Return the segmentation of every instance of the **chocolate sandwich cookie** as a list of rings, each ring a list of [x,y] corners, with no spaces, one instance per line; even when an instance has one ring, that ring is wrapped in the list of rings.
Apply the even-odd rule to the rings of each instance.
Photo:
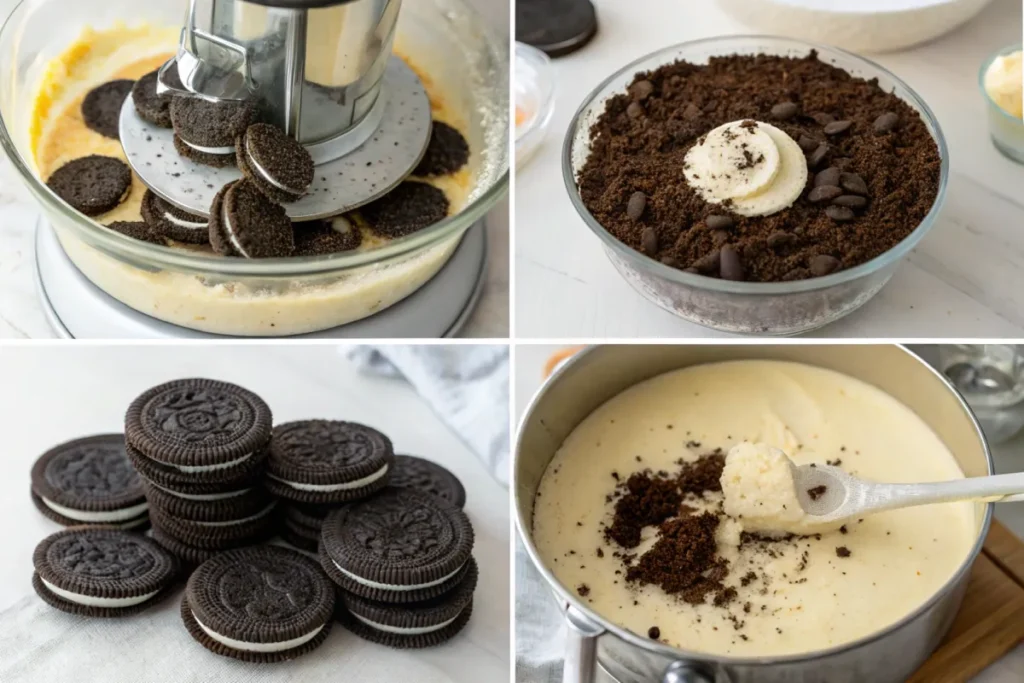
[[[36,547],[33,557],[34,566],[33,587],[42,599],[56,609],[78,615],[105,617],[128,616],[144,610],[169,594],[180,569],[177,559],[153,541],[142,535],[104,527],[78,527],[58,532],[46,538]]]
[[[172,381],[149,389],[131,403],[125,416],[125,434],[127,443],[139,454],[163,467],[198,480],[208,477],[216,482],[218,474],[236,468],[242,468],[261,457],[271,432],[272,415],[269,407],[258,395],[235,384],[210,379],[191,378]]]
[[[184,157],[196,162],[217,167],[229,166],[235,162],[235,141],[256,118],[256,107],[249,101],[229,101],[213,102],[197,97],[174,97],[170,106],[171,119],[175,135],[174,142],[176,150]]]
[[[281,525],[279,532],[282,539],[297,549],[316,555],[318,552],[320,533],[320,529],[308,527],[295,523],[288,518],[284,518]]]
[[[215,654],[252,662],[273,662],[291,659],[310,652],[324,642],[331,629],[336,598],[335,588],[313,560],[291,549],[265,545],[224,552],[199,566],[189,578],[181,608],[182,619],[193,638]]]
[[[251,516],[266,508],[273,500],[260,483],[230,491],[201,494],[187,493],[162,487],[152,481],[142,481],[146,497],[152,506],[173,517],[185,520],[204,522],[239,519]]]
[[[391,441],[379,431],[357,423],[326,420],[308,420],[282,424],[274,428],[267,465],[266,487],[276,496],[301,503],[340,503],[365,497],[387,486],[394,457]]]
[[[154,70],[136,81],[131,90],[133,101],[137,114],[145,121],[162,128],[172,128],[170,109],[171,103],[175,96],[171,92],[157,95],[158,70]],[[168,73],[176,81],[177,70],[172,68]]]
[[[207,218],[189,213],[174,206],[159,197],[148,188],[143,197],[141,208],[142,217],[153,233],[181,242],[200,244],[209,243],[209,222]]]
[[[132,181],[131,170],[124,162],[116,158],[97,155],[90,155],[82,158],[75,159],[61,166],[46,180],[47,184],[59,197],[73,208],[88,216],[96,216],[111,210],[120,204],[128,196]]]
[[[405,181],[383,197],[361,208],[360,213],[376,233],[389,237],[396,238],[405,236],[442,220],[449,214],[449,201],[443,191],[426,183],[411,181]]]
[[[266,448],[255,452],[252,456],[232,465],[219,469],[192,471],[184,471],[178,467],[157,462],[143,455],[131,445],[126,445],[126,452],[133,465],[144,479],[162,487],[182,494],[213,494],[228,493],[257,485],[262,478],[268,452]]]
[[[543,51],[553,58],[569,54],[585,46],[594,36],[599,28],[595,8],[591,0],[516,0],[516,40],[533,46]]]
[[[115,525],[122,528],[137,528],[148,523],[148,504],[141,479],[126,455],[123,434],[104,434],[77,439],[57,445],[38,458],[32,469],[32,498],[38,509],[50,519],[66,526],[89,524]]]
[[[293,202],[304,196],[313,180],[314,166],[312,159],[304,146],[272,124],[256,123],[249,126],[236,141],[236,162],[243,175],[251,181],[257,189],[274,202]]]
[[[323,523],[320,551],[320,563],[329,576],[344,589],[360,597],[390,603],[407,603],[432,599],[449,591],[461,582],[470,571],[470,559],[474,538],[472,526],[462,510],[434,495],[415,490],[389,487],[374,497],[348,505],[330,514]]]
[[[119,124],[120,112],[127,95],[132,92],[135,82],[127,79],[119,79],[102,84],[88,92],[81,104],[81,113],[85,125],[92,130],[108,138],[119,140]]]
[[[446,594],[426,601],[404,605],[399,605],[367,600],[344,591],[339,591],[338,620],[349,630],[364,639],[390,647],[403,649],[433,647],[449,640],[462,630],[468,622],[472,613],[473,593],[477,585],[478,571],[475,561],[470,557],[468,572],[459,584]]]
[[[468,163],[469,157],[469,147],[467,142],[460,132],[451,126],[439,121],[433,121],[431,137],[423,158],[414,171],[414,175],[421,176],[441,176],[455,173]]]
[[[448,470],[435,462],[414,456],[406,455],[396,455],[390,485],[395,487],[412,488],[438,496],[460,508],[464,507],[466,499],[466,492],[461,482]]]
[[[295,247],[294,256],[321,256],[355,249],[362,244],[362,232],[347,216],[338,216],[330,219],[307,221],[293,224]]]
[[[275,519],[273,513],[276,503],[272,500],[261,509],[244,517],[236,517],[210,521],[197,521],[185,519],[171,515],[157,506],[151,507],[150,514],[152,524],[164,533],[194,548],[213,549],[225,549],[235,547],[242,543],[250,543],[267,538],[272,535]]]
[[[115,221],[105,226],[105,227],[134,239],[164,246],[168,243],[163,236],[156,234],[146,222],[142,221]]]
[[[248,180],[242,179],[227,184],[216,194],[210,208],[209,229],[209,239],[214,251],[220,254],[248,258],[290,257],[294,249],[292,223],[281,206],[272,202]]]
[[[290,501],[286,501],[281,506],[281,511],[283,516],[286,520],[290,520],[294,523],[306,527],[320,529],[326,516],[339,507],[336,505],[306,505]]]
[[[183,573],[189,573],[198,566],[221,553],[222,549],[199,548],[190,545],[172,536],[159,527],[155,526],[150,531],[151,538],[164,549],[178,559],[181,565]],[[250,544],[246,542],[240,543],[237,547]]]

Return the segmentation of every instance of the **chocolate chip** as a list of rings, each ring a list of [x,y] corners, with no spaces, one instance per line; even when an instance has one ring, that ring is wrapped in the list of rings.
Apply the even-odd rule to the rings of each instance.
[[[812,276],[819,277],[827,275],[838,269],[840,264],[839,260],[829,255],[818,255],[811,258],[809,265]]]
[[[654,86],[649,80],[641,80],[636,82],[629,87],[629,92],[633,99],[637,101],[645,101],[654,91]]]
[[[812,203],[819,203],[831,200],[843,194],[843,191],[840,187],[832,185],[822,185],[812,189],[808,196],[808,200]]]
[[[814,186],[817,187],[825,185],[839,186],[841,172],[838,167],[832,166],[816,174],[814,180]]]
[[[646,226],[642,232],[641,239],[643,250],[648,256],[656,256],[658,249],[658,239],[657,234],[653,228]]]
[[[745,279],[745,272],[738,251],[734,248],[727,245],[720,250],[720,274],[723,279],[737,281],[741,281]]]
[[[697,260],[691,266],[702,273],[712,273],[719,270],[720,260],[720,250],[716,250],[711,252]]]
[[[626,112],[629,117],[633,119],[639,118],[643,116],[645,112],[644,108],[637,102],[631,102],[627,108]]]
[[[767,243],[770,248],[775,249],[783,247],[792,242],[794,238],[791,234],[781,231],[776,231],[769,235],[767,239]]]
[[[782,121],[791,119],[797,115],[800,107],[794,102],[783,102],[772,107],[771,112],[772,117],[778,120]]]
[[[825,126],[835,121],[835,117],[830,114],[821,112],[810,115],[813,119],[818,125]]]
[[[727,242],[728,242],[730,236],[728,232],[723,230],[715,230],[711,235],[713,244],[716,246],[721,246]]]
[[[876,133],[881,134],[889,132],[895,129],[899,122],[899,116],[894,112],[889,111],[882,114],[874,121],[873,128]]]
[[[638,220],[643,214],[646,207],[647,198],[643,192],[636,191],[629,198],[627,206],[627,216],[634,220]]]
[[[815,150],[820,143],[816,139],[804,134],[801,134],[798,140],[798,144],[805,154],[809,153]]]
[[[657,626],[653,626],[649,628],[648,633],[649,638],[656,640],[660,638],[660,630]]]
[[[852,125],[852,120],[842,120],[840,121],[835,121],[824,126],[823,132],[827,135],[837,135],[842,133],[849,129]]]
[[[705,224],[709,230],[727,230],[733,227],[734,221],[731,216],[725,215],[710,215],[705,218]]]
[[[854,219],[855,215],[852,209],[847,207],[834,205],[829,205],[825,210],[826,215],[834,221],[839,222],[846,222]]]
[[[807,159],[808,167],[812,169],[818,167],[825,159],[828,154],[829,150],[828,144],[823,142],[811,152]]]
[[[867,196],[869,193],[868,187],[862,177],[854,173],[842,173],[840,179],[840,187],[852,193]]]
[[[856,209],[865,207],[867,204],[867,198],[857,195],[848,194],[839,196],[832,200],[832,204]]]
[[[678,260],[674,257],[670,255],[666,255],[660,259],[660,262],[666,266],[676,268],[679,264]]]

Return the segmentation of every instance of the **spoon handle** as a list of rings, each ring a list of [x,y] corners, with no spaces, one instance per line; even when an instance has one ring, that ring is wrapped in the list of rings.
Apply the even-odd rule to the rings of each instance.
[[[1005,502],[1024,499],[1024,472],[1014,473],[942,482],[913,484],[882,484],[866,487],[862,503],[865,509],[876,511],[912,506],[954,501],[993,498],[998,499],[992,502]]]

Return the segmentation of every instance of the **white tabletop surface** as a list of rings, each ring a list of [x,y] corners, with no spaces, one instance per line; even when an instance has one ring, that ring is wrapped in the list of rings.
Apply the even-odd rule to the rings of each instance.
[[[4,154],[0,150],[0,338],[51,338],[55,336],[45,317],[34,283],[33,266],[35,216],[40,213],[35,202],[23,185]],[[509,203],[507,198],[499,202],[487,217],[488,239],[488,262],[483,291],[473,313],[458,336],[478,338],[507,338],[509,334]],[[501,35],[507,35],[509,28],[509,0],[467,0],[470,4],[476,6]],[[4,17],[18,4],[18,0],[0,0],[0,17]]]
[[[401,652],[368,643],[336,627],[313,662],[337,664],[337,671],[404,671],[427,670],[431,682],[468,683],[509,679],[509,516],[507,491],[498,485],[458,437],[447,429],[405,381],[362,375],[336,346],[111,346],[61,345],[3,347],[0,351],[0,415],[4,415],[3,463],[7,474],[0,478],[0,537],[5,545],[0,557],[0,623],[26,601],[38,601],[31,587],[32,551],[41,538],[62,528],[36,511],[29,497],[31,463],[47,448],[64,440],[93,433],[122,431],[124,410],[133,398],[151,385],[177,377],[204,376],[237,382],[259,393],[270,404],[276,422],[312,417],[343,418],[375,426],[390,435],[397,451],[422,455],[443,464],[459,477],[469,494],[466,509],[476,532],[474,555],[480,566],[480,580],[475,596],[473,616],[465,631],[446,645],[422,651]],[[133,619],[162,621],[176,637],[184,632],[177,613],[180,595]],[[211,655],[184,636],[182,657],[203,666],[246,666]],[[302,658],[281,667],[282,680],[302,680]],[[34,677],[5,678],[0,661],[0,679],[7,683],[26,683]],[[243,668],[235,668],[231,680],[249,680]],[[367,683],[398,680],[367,675]],[[163,646],[159,639],[151,644],[154,650]],[[7,631],[0,639],[17,636]]]
[[[861,310],[815,333],[820,336],[915,337],[1024,337],[1024,168],[1002,157],[988,141],[984,104],[977,87],[977,73],[984,59],[997,49],[1022,40],[1022,3],[1018,0],[995,0],[975,20],[942,38],[905,52],[871,56],[913,87],[936,112],[950,149],[951,175],[946,204],[936,225],[897,272],[886,288]],[[661,47],[707,36],[757,32],[728,17],[714,2],[595,0],[601,27],[594,41],[577,53],[553,61],[557,94],[556,108],[546,140],[536,156],[517,172],[515,207],[515,331],[518,338],[689,337],[722,335],[672,316],[638,294],[615,272],[599,243],[572,208],[564,187],[560,165],[561,144],[574,111],[599,82],[628,62]]]
[[[564,347],[544,344],[519,345],[514,348],[515,357],[513,384],[513,399],[517,425],[521,419],[531,399],[542,383],[545,364],[552,354]],[[1024,680],[1024,644],[1021,644],[974,679],[972,683],[1014,683]],[[1024,471],[1024,431],[1009,442],[993,449],[997,473]],[[1024,537],[1024,503],[1007,503],[996,506],[996,517],[1019,536]],[[610,678],[599,675],[597,683],[613,683]]]

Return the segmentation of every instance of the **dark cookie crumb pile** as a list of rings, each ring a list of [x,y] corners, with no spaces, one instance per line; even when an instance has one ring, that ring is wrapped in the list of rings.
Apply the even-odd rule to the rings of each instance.
[[[459,131],[451,126],[439,121],[433,121],[431,136],[423,158],[414,171],[414,175],[421,176],[437,176],[455,173],[468,163],[469,157],[469,146],[465,139]]]
[[[762,282],[794,280],[820,276],[867,262],[899,244],[923,221],[937,197],[941,163],[937,145],[917,112],[895,95],[824,62],[813,52],[802,58],[733,55],[712,58],[707,66],[677,62],[637,76],[627,92],[610,98],[591,131],[591,152],[577,179],[583,201],[598,222],[620,241],[670,266],[714,277]],[[707,203],[686,183],[683,173],[685,155],[700,137],[721,124],[748,118],[775,124],[798,142],[807,155],[809,176],[806,190],[793,206],[764,218],[728,215],[728,206]]]

